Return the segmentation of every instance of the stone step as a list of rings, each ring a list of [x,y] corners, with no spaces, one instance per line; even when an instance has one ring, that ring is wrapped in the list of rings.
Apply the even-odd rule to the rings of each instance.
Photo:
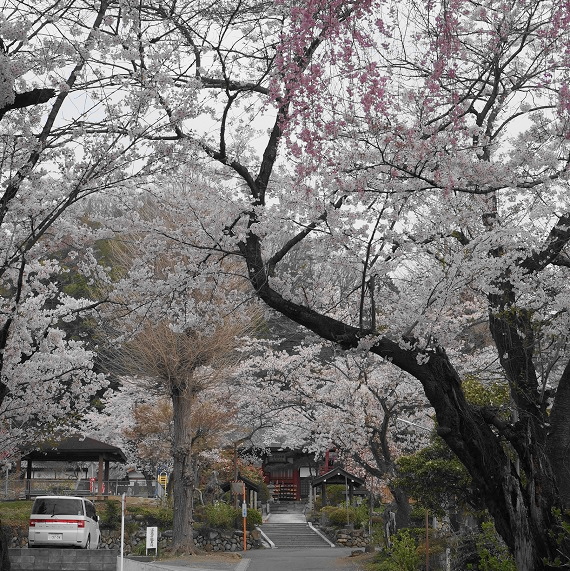
[[[274,543],[276,547],[297,547],[297,548],[330,546],[320,535],[316,533],[306,524],[299,524],[295,523],[285,524],[277,524],[265,523],[262,527],[263,533]]]
[[[305,506],[305,502],[278,502],[270,504],[270,513],[303,513]]]

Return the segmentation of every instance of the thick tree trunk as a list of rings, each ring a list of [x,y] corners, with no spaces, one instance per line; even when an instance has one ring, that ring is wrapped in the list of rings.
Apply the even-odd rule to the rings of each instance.
[[[9,557],[8,544],[7,529],[2,525],[0,520],[0,571],[11,571],[11,565]]]
[[[564,508],[570,509],[570,362],[566,367],[559,383],[551,413],[549,418],[550,424],[547,440],[547,453],[553,469],[558,487],[561,500]]]
[[[514,426],[503,423],[489,411],[468,405],[461,387],[461,380],[443,350],[422,351],[415,348],[413,339],[400,343],[387,338],[379,338],[370,350],[421,381],[426,396],[436,413],[439,433],[468,470],[495,522],[496,528],[515,557],[518,571],[537,571],[550,568],[544,561],[553,561],[558,554],[556,541],[548,532],[553,529],[554,521],[551,509],[560,506],[549,461],[545,453],[545,441],[540,426],[545,427],[544,418],[530,419],[530,412]],[[241,247],[247,263],[251,282],[258,296],[270,307],[325,339],[335,342],[345,348],[357,347],[362,336],[372,333],[347,324],[285,299],[269,286],[268,277],[262,256],[260,238],[250,233],[247,240]],[[532,402],[528,402],[526,410],[541,413]],[[510,458],[517,453],[520,463],[514,463]]]
[[[2,405],[5,398],[8,394],[9,393],[8,386],[2,382],[0,380],[0,406]],[[1,360],[0,363],[0,374],[2,369],[1,364]]]
[[[487,507],[495,522],[495,526],[514,556],[518,571],[535,571],[549,568],[542,560],[554,560],[556,553],[556,544],[546,531],[552,529],[554,522],[551,509],[557,502],[556,493],[548,463],[543,450],[533,437],[528,423],[521,424],[512,434],[508,434],[508,427],[497,435],[490,427],[491,420],[484,411],[480,411],[466,403],[456,372],[451,367],[445,356],[432,356],[425,369],[432,371],[421,380],[427,397],[436,411],[440,434],[468,470]],[[518,464],[511,460],[512,451],[506,443],[507,439],[515,441],[520,465],[524,472],[520,473]]]
[[[411,510],[411,506],[407,495],[401,488],[392,488],[390,489],[396,505],[396,525],[397,529],[402,529],[410,526]]]
[[[186,391],[175,386],[171,391],[173,408],[173,505],[174,509],[173,520],[173,539],[172,550],[176,553],[195,553],[195,547],[193,535],[193,496],[195,483],[194,478],[193,461],[191,451],[192,436],[190,425],[192,397]]]

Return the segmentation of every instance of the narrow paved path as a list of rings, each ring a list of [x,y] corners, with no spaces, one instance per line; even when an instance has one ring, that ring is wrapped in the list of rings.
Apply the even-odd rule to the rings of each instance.
[[[196,571],[362,571],[359,562],[359,557],[349,557],[354,549],[348,548],[325,548],[296,549],[292,548],[270,549],[256,549],[241,554],[242,559],[225,560],[221,557],[212,556],[211,558],[207,556],[196,558],[189,557],[181,559],[161,562],[144,563],[144,571],[182,571],[186,569]]]
[[[253,550],[244,555],[243,563],[247,557],[250,561],[249,565],[243,569],[236,569],[235,571],[351,571],[358,571],[357,558],[349,557],[354,549],[348,548],[336,548],[324,547],[322,548],[298,549],[290,548]]]

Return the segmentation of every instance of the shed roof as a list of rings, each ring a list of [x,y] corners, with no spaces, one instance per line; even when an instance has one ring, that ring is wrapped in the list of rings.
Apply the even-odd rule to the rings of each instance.
[[[333,469],[326,473],[314,479],[312,484],[314,488],[323,484],[323,483],[330,484],[344,484],[348,481],[353,487],[358,488],[364,485],[364,479],[348,472],[342,468],[338,467]]]
[[[47,461],[99,461],[100,458],[110,461],[125,463],[127,460],[125,455],[120,448],[94,439],[89,437],[77,436],[72,436],[63,439],[40,443],[26,454],[22,456],[22,460]]]
[[[260,484],[257,483],[238,473],[237,481],[243,481],[247,489],[250,489],[259,492],[260,490]],[[223,491],[226,492],[231,488],[231,482],[223,482],[220,486]]]

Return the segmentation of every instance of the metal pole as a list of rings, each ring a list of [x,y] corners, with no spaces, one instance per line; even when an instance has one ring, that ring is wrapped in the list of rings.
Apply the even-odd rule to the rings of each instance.
[[[121,503],[121,533],[120,556],[120,571],[123,571],[123,567],[124,559],[123,561],[124,547],[124,533],[125,511],[125,507],[126,495],[127,494],[123,493]]]

